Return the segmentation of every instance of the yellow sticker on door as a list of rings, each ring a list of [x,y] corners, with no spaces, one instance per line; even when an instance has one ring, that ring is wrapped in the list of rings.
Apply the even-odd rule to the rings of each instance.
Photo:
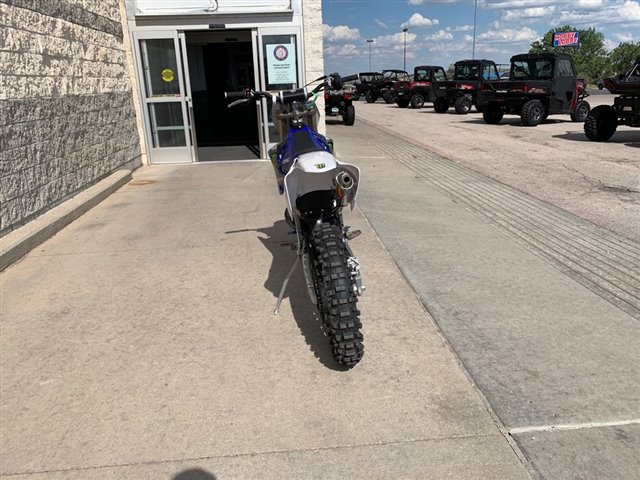
[[[162,78],[165,82],[169,83],[173,81],[175,77],[174,75],[174,71],[168,68],[163,70],[162,70],[161,74]]]

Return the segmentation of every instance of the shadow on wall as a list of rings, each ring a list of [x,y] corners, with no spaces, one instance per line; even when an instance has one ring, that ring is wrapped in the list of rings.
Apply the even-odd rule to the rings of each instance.
[[[202,469],[197,468],[195,469],[189,469],[182,472],[175,476],[172,480],[216,480],[216,476]]]

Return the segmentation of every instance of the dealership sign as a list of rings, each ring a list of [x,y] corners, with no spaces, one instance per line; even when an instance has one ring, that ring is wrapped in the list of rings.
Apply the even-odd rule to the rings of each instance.
[[[573,32],[554,32],[552,42],[553,47],[575,46],[579,45],[579,32],[575,31]]]

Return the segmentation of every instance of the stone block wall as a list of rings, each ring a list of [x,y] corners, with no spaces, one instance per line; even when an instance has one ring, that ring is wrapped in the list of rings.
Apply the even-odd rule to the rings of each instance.
[[[127,71],[125,47],[118,0],[0,0],[0,236],[4,235],[121,168],[135,168],[142,162],[132,94],[131,81]]]
[[[324,75],[323,43],[322,12],[321,0],[302,0],[303,25],[305,52],[305,74],[307,82]],[[322,96],[318,100],[317,104],[321,115],[319,122],[318,129],[322,134],[326,133],[324,107],[324,100]]]

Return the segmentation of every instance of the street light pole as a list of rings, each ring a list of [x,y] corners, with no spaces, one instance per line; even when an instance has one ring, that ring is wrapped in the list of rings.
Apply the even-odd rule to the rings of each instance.
[[[369,45],[369,71],[371,71],[371,44],[375,42],[374,41],[373,39],[369,39],[367,40],[366,40]]]
[[[404,57],[403,66],[403,70],[407,71],[406,70],[406,36],[408,29],[409,28],[403,28],[404,38],[404,50],[403,59]]]
[[[477,0],[475,0],[474,13],[474,17],[473,36],[472,57],[473,60],[475,57],[475,51],[476,31],[476,27],[477,7]]]

